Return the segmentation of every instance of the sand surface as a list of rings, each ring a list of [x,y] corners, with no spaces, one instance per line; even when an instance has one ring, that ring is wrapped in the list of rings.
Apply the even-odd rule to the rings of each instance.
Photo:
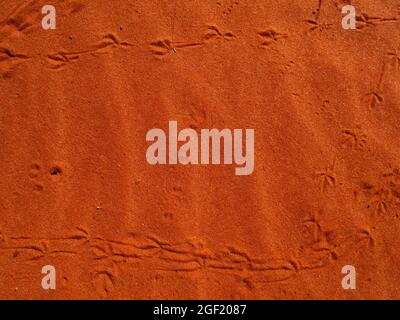
[[[57,30],[43,30],[41,9],[48,1],[1,0],[0,11],[0,298],[9,299],[301,299],[321,299],[398,298],[400,293],[400,158],[400,2],[395,0],[374,0],[352,1],[359,19],[357,31],[341,29],[341,8],[347,1],[321,0],[145,0],[51,1],[57,10]],[[177,120],[180,128],[253,128],[255,132],[255,170],[250,176],[236,176],[231,165],[187,166],[180,165],[150,166],[146,161],[146,133],[153,128],[167,129],[169,120]],[[348,264],[357,267],[357,290],[343,290],[341,267]],[[57,290],[42,290],[42,266],[53,265],[57,271]]]

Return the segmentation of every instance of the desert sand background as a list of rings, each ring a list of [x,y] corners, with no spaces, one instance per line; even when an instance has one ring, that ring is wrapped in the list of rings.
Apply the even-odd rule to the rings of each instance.
[[[1,0],[0,11],[0,299],[10,299],[398,299],[400,292],[400,161],[400,31],[400,1],[391,0],[351,1],[357,10],[357,30],[343,30],[341,8],[350,1],[322,0],[150,0],[46,1]],[[255,128],[255,170],[251,176],[235,176],[233,166],[150,166],[146,161],[146,132],[153,128],[167,129],[169,120],[177,120],[180,128]],[[57,30],[43,30],[41,7],[49,3],[57,8]],[[57,270],[57,290],[43,291],[41,267],[53,264]],[[348,263],[357,269],[357,290],[343,290],[341,268]]]

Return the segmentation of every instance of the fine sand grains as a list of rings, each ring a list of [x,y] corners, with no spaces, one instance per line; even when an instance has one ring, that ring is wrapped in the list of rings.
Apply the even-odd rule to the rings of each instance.
[[[41,9],[48,1],[10,0],[0,2],[0,299],[74,299],[78,298],[141,299],[318,299],[399,298],[400,281],[399,262],[400,192],[400,79],[399,1],[353,1],[357,11],[357,30],[343,30],[341,9],[348,1],[261,0],[147,1],[116,0],[112,1],[52,0],[57,10],[57,30],[43,30]],[[168,121],[177,121],[182,128],[255,129],[254,170],[249,176],[234,176],[231,166],[177,165],[152,166],[146,162],[146,133],[154,127],[168,131]],[[57,268],[57,290],[43,290],[41,270],[47,264]],[[357,290],[343,290],[341,269],[348,264],[357,269]]]

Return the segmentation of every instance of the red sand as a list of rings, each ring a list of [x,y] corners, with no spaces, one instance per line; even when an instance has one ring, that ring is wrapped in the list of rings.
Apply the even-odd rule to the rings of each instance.
[[[393,0],[352,1],[359,17],[358,30],[343,30],[341,8],[347,1],[290,0],[116,1],[51,0],[57,10],[57,30],[43,30],[41,9],[48,1],[1,0],[0,11],[0,299],[76,299],[80,298],[139,299],[319,299],[398,298],[400,285],[399,207],[400,203],[400,81],[400,2]],[[146,132],[153,128],[167,129],[168,121],[177,120],[181,128],[255,128],[255,170],[250,176],[235,176],[232,166],[188,166],[178,165],[150,166],[146,161]],[[341,268],[348,263],[357,269],[357,290],[343,290]],[[42,290],[42,266],[53,265],[57,271],[57,290]]]

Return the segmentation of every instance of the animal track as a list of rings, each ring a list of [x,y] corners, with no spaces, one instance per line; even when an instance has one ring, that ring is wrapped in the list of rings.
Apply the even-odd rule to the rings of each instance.
[[[175,52],[173,42],[167,39],[165,40],[161,40],[155,41],[150,43],[151,51],[154,55],[164,56],[164,55],[168,54],[172,51],[174,51]]]
[[[391,209],[400,205],[400,169],[394,169],[389,172],[382,175],[380,181],[375,185],[364,180],[360,180],[359,185],[362,191],[366,198],[367,208],[372,208],[375,215],[379,217],[387,216],[391,214],[395,216]]]
[[[156,57],[161,57],[165,56],[169,54],[176,53],[183,49],[191,49],[203,46],[208,43],[215,42],[223,40],[230,40],[234,38],[234,35],[230,32],[221,32],[217,27],[213,26],[209,26],[206,33],[203,37],[201,41],[187,42],[175,42],[169,39],[160,40],[154,41],[150,43],[150,52]]]
[[[375,209],[375,213],[379,215],[382,214],[386,214],[388,209],[388,205],[391,201],[390,196],[390,190],[386,190],[382,189],[384,190],[379,190],[374,196],[374,200],[372,201],[372,205],[373,205]]]
[[[113,49],[120,47],[124,48],[132,46],[133,45],[128,42],[119,40],[119,38],[115,35],[111,33],[110,33],[103,36],[102,40],[99,41],[93,48],[88,51],[91,53],[107,53],[111,51]]]
[[[61,167],[57,166],[55,166],[51,168],[50,171],[50,175],[53,176],[59,176],[61,175],[63,171],[62,171]]]
[[[232,40],[235,36],[230,32],[223,32],[219,30],[216,26],[211,25],[209,26],[208,27],[206,33],[203,38],[204,41],[207,42],[223,40]]]
[[[356,16],[357,28],[359,30],[363,29],[367,27],[371,27],[384,23],[390,23],[397,22],[397,18],[386,18],[369,16],[369,15],[365,13],[361,13],[361,14]]]
[[[57,239],[55,240],[59,240],[78,241],[83,243],[81,244],[84,244],[89,243],[91,239],[89,234],[88,231],[83,228],[78,226],[77,228],[76,226],[76,234],[70,236]]]
[[[30,57],[26,55],[14,52],[13,50],[8,48],[2,47],[0,47],[0,75],[4,78],[9,78],[12,76],[13,72],[18,65],[30,59]]]
[[[383,103],[384,99],[383,93],[384,85],[386,74],[390,71],[390,67],[394,67],[397,72],[400,71],[400,50],[399,48],[387,53],[387,58],[384,62],[379,77],[378,83],[375,89],[371,92],[366,95],[369,100],[369,104],[370,108],[375,109],[379,105]]]
[[[322,213],[318,211],[318,214],[312,216],[304,221],[304,225],[306,229],[306,246],[300,248],[300,257],[299,261],[301,269],[312,269],[321,268],[327,266],[331,261],[336,260],[343,256],[350,251],[359,248],[366,241],[368,248],[373,248],[375,241],[369,231],[365,229],[345,230],[324,230],[321,224],[321,219]]]
[[[265,48],[269,46],[273,43],[279,41],[277,40],[283,39],[288,37],[288,35],[283,33],[279,33],[276,31],[272,29],[264,31],[258,33],[258,35],[262,38],[262,42],[260,45],[260,47]]]
[[[78,59],[80,54],[82,54],[82,52],[78,53],[59,51],[61,52],[59,52],[55,54],[49,54],[48,57],[48,61],[50,65],[50,68],[54,69],[58,69],[64,67],[66,64],[70,62]]]
[[[121,48],[125,48],[133,45],[129,43],[124,41],[120,41],[115,35],[110,33],[105,35],[98,43],[92,46],[87,49],[78,51],[60,51],[56,53],[50,54],[47,57],[48,64],[51,69],[59,69],[65,67],[69,63],[77,60],[83,55],[91,54],[95,56],[99,54],[104,54],[111,53],[114,49]]]
[[[11,12],[4,20],[0,22],[0,42],[7,39],[15,33],[24,33],[31,29],[37,21],[41,21],[41,5],[38,1],[32,0],[33,1],[23,2],[15,7]]]
[[[285,281],[296,276],[299,271],[323,267],[352,250],[357,250],[366,243],[369,247],[373,247],[374,241],[368,230],[360,229],[355,230],[325,231],[321,224],[322,212],[319,213],[304,221],[308,236],[304,245],[300,249],[298,258],[273,258],[267,259],[256,257],[252,257],[245,252],[229,245],[223,250],[209,250],[202,241],[194,239],[173,243],[161,240],[153,236],[134,232],[130,233],[122,239],[108,239],[90,236],[88,231],[78,226],[72,235],[53,238],[7,237],[1,233],[0,244],[0,252],[10,252],[13,258],[28,261],[34,261],[49,257],[56,257],[62,255],[79,255],[89,248],[96,266],[92,276],[92,282],[97,293],[100,297],[105,298],[115,289],[119,267],[128,263],[139,263],[148,260],[156,270],[167,272],[197,272],[207,270],[228,272],[233,276],[239,276],[247,286],[254,286],[254,283],[269,283]],[[395,180],[400,179],[400,174],[390,177]]]
[[[156,56],[163,56],[173,52],[175,53],[179,50],[181,49],[197,47],[202,45],[202,43],[194,43],[174,42],[170,41],[172,40],[167,39],[165,40],[160,40],[150,43],[150,49],[152,53]]]
[[[367,93],[367,98],[368,96],[370,102],[369,104],[370,108],[374,109],[384,101],[383,94],[379,91],[374,91],[368,94]]]
[[[323,32],[331,28],[332,24],[328,23],[323,23],[319,22],[316,18],[316,20],[304,20],[305,24],[306,23],[310,26],[308,30],[308,32],[309,34],[314,32],[317,31]]]
[[[331,187],[335,186],[336,180],[336,176],[334,170],[335,163],[331,164],[333,165],[328,166],[325,170],[319,171],[316,172],[316,176],[320,182],[321,187],[320,188],[322,192],[326,192],[329,187]]]
[[[322,0],[318,0],[318,6],[314,13],[315,15],[314,19],[309,19],[302,21],[308,24],[310,26],[306,34],[310,34],[314,32],[314,31],[318,31],[322,32],[327,30],[331,28],[332,24],[323,22],[320,22],[320,16],[322,8],[324,1]]]
[[[367,137],[362,131],[360,127],[357,127],[353,129],[347,129],[342,131],[343,139],[343,144],[350,147],[351,149],[358,150],[362,150],[364,149],[367,142]]]

